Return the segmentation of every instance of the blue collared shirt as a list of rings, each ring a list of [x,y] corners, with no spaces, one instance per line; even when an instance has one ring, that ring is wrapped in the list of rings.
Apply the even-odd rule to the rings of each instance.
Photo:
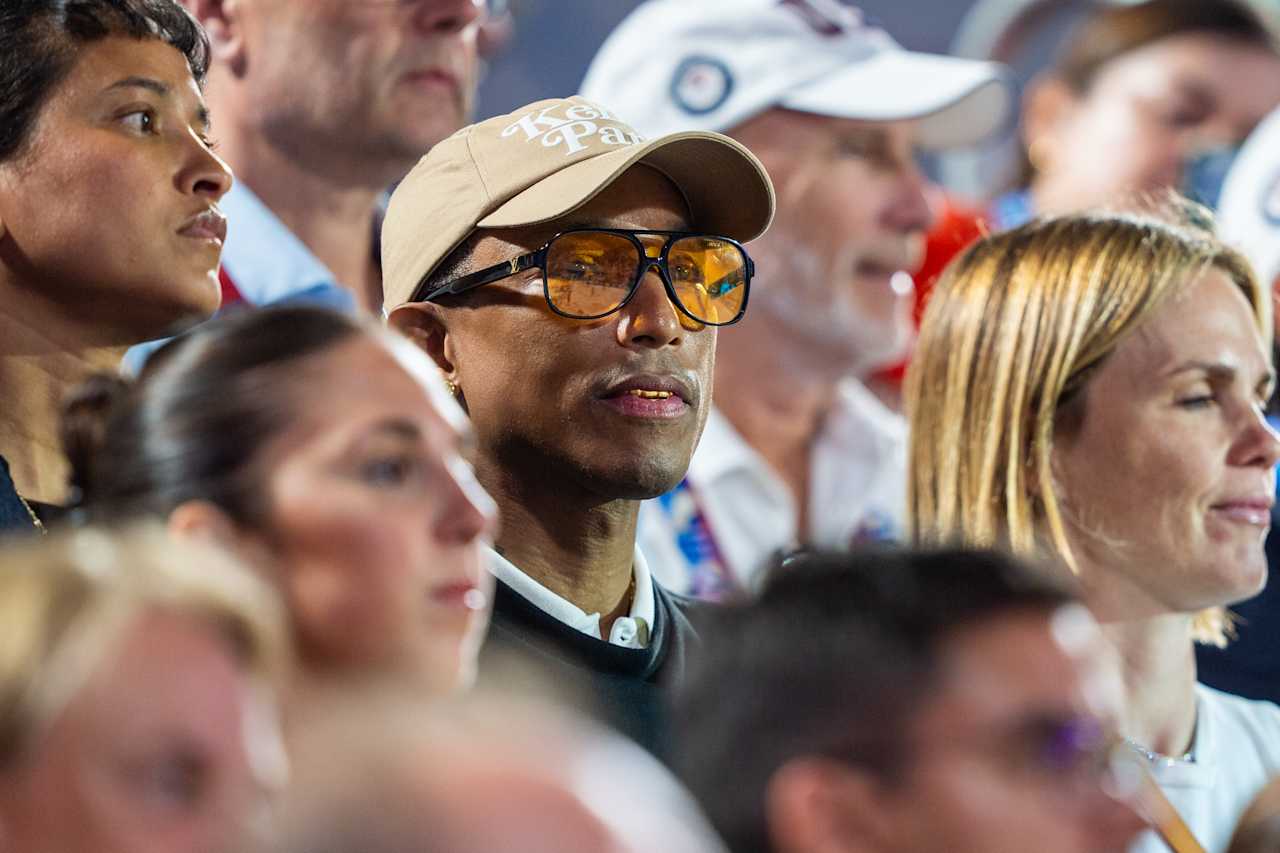
[[[228,232],[222,255],[222,266],[247,304],[261,306],[283,302],[300,302],[325,306],[349,313],[358,311],[354,295],[339,284],[330,270],[279,219],[244,183],[236,183],[219,203],[228,220]],[[161,340],[135,346],[126,354],[125,369],[136,374],[151,353],[166,342]]]

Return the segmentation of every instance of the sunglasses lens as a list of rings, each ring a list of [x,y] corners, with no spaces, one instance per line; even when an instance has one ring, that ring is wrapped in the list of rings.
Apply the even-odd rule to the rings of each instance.
[[[728,323],[738,318],[744,307],[747,290],[747,263],[743,251],[733,243],[711,236],[694,236],[677,239],[669,249],[667,261],[672,284],[684,308],[701,321],[716,325]]]
[[[558,311],[571,317],[590,318],[605,315],[617,308],[626,298],[639,268],[640,258],[635,244],[622,235],[588,231],[566,233],[553,241],[547,251],[547,294],[552,306]]]

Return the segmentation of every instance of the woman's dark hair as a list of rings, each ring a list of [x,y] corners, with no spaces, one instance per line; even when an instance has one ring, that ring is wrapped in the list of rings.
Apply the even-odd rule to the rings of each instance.
[[[303,371],[300,362],[371,330],[362,321],[324,309],[296,306],[237,311],[201,326],[157,350],[135,382],[104,374],[90,379],[70,395],[64,409],[61,437],[71,466],[70,483],[74,502],[90,520],[115,521],[151,515],[162,517],[187,500],[208,500],[248,529],[261,529],[267,508],[259,461],[263,448],[291,422],[298,384],[315,379]]]
[[[112,36],[162,40],[184,55],[195,79],[202,86],[209,62],[210,45],[203,28],[176,0],[3,0],[0,4],[0,161],[8,160],[20,152],[30,136],[40,112],[57,85],[72,69],[83,45]]]

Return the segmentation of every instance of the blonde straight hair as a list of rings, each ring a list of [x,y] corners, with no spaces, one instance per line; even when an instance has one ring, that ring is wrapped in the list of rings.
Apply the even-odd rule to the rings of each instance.
[[[289,655],[282,608],[272,590],[225,554],[189,543],[177,543],[159,526],[146,526],[119,532],[90,528],[0,550],[0,772],[19,762],[112,650],[124,631],[146,612],[157,610],[182,614],[210,627],[226,641],[230,653],[260,687],[277,692],[286,676]]]
[[[1094,369],[1165,300],[1211,267],[1223,271],[1246,295],[1265,340],[1272,341],[1271,302],[1245,259],[1196,223],[1208,221],[1198,210],[1182,204],[1160,214],[1078,214],[1040,220],[982,239],[951,264],[936,287],[923,318],[918,345],[906,378],[905,399],[910,421],[908,521],[914,542],[929,545],[954,544],[1007,548],[1020,555],[1054,555],[1074,571],[1077,567],[1068,540],[1050,466],[1055,430],[1069,430],[1080,413],[1071,406]],[[1197,615],[1195,633],[1200,641],[1225,644],[1230,623],[1221,607]]]

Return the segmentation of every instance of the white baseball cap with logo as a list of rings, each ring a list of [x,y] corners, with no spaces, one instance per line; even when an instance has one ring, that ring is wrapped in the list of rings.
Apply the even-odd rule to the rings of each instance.
[[[1222,240],[1245,254],[1264,286],[1273,287],[1280,277],[1280,108],[1255,128],[1234,160],[1225,180],[1218,206],[1218,230]]]
[[[766,231],[774,212],[773,188],[763,164],[741,144],[719,133],[693,130],[646,139],[608,109],[579,97],[540,101],[466,127],[434,146],[413,168],[392,194],[382,228],[384,312],[423,296],[422,286],[441,263],[476,230],[518,227],[550,222],[586,204],[632,167],[642,166],[662,172],[683,196],[689,208],[692,228],[746,242]]]
[[[651,0],[642,4],[611,33],[592,62],[580,90],[587,99],[626,105],[628,117],[641,133],[657,134],[689,129],[726,131],[773,106],[832,117],[875,121],[920,119],[919,144],[932,150],[974,145],[1003,127],[1012,115],[1013,95],[1006,69],[1000,64],[903,50],[886,32],[867,21],[859,10],[838,0]]]

